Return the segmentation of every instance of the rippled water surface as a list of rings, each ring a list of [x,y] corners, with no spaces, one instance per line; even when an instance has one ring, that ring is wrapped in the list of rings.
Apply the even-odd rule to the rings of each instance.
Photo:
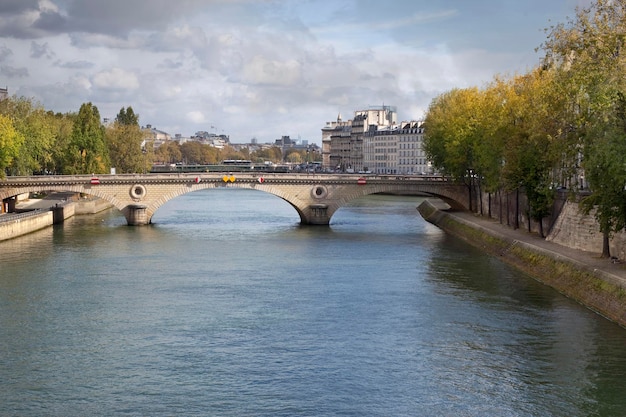
[[[252,190],[221,189],[196,192],[170,201],[157,212],[150,227],[126,227],[124,218],[116,211],[74,218],[65,224],[0,244],[0,416],[170,415],[265,416],[626,416],[626,331],[424,222],[415,209],[420,198],[372,195],[336,212],[330,227],[301,227],[295,209],[276,197]]]

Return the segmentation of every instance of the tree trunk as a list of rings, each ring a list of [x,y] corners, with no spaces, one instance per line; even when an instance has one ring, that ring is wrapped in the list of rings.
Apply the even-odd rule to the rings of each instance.
[[[516,191],[515,211],[515,215],[514,228],[515,230],[519,229],[519,188],[517,188]]]
[[[507,222],[507,226],[510,226],[510,214],[511,210],[510,203],[510,192],[507,191],[506,196],[506,210]]]
[[[482,188],[481,183],[482,185],[482,181],[480,180],[478,180],[478,194],[480,206],[480,215],[484,217],[483,201]]]
[[[601,258],[610,258],[609,237],[609,232],[604,230],[603,235],[603,245]]]
[[[532,232],[532,226],[531,221],[532,223],[532,219],[530,216],[531,212],[532,214],[532,209],[530,206],[530,199],[527,198],[528,211],[526,216],[528,219],[528,233]]]

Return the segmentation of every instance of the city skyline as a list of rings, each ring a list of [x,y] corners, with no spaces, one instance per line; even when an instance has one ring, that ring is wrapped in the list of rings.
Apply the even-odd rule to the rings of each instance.
[[[9,94],[33,98],[49,110],[61,112],[77,111],[85,101],[97,106],[103,118],[114,118],[120,108],[131,106],[140,118],[140,125],[150,125],[174,135],[190,136],[200,130],[229,135],[233,143],[245,143],[254,138],[264,144],[284,135],[321,144],[321,128],[341,113],[344,119],[351,118],[355,110],[390,104],[398,107],[398,120],[421,120],[434,96],[456,87],[483,85],[499,74],[524,73],[539,63],[541,51],[535,51],[545,39],[544,29],[574,17],[576,7],[588,6],[592,0],[568,0],[515,2],[490,0],[433,2],[406,0],[379,1],[316,1],[190,0],[178,2],[126,0],[13,0],[0,4],[0,86],[9,88]]]

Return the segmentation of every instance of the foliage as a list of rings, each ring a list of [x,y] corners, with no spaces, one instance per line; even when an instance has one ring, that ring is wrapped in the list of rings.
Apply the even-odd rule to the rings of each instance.
[[[478,108],[481,93],[476,87],[467,89],[455,89],[436,98],[430,106],[425,122],[426,130],[424,142],[424,149],[426,154],[432,161],[435,168],[444,173],[458,180],[468,180],[474,167],[474,161],[475,145],[479,135],[480,121],[475,112]]]
[[[139,115],[135,114],[131,106],[126,109],[122,107],[117,116],[115,121],[120,125],[131,126],[135,126],[139,127]]]
[[[66,162],[64,168],[64,173],[69,174],[106,173],[109,166],[109,157],[105,142],[105,130],[100,121],[100,116],[97,107],[90,103],[85,103],[81,105],[78,115],[76,117],[66,155]]]
[[[624,45],[626,38],[626,0],[597,0],[591,7],[577,10],[576,20],[554,27],[544,47],[547,51],[545,63],[558,69],[565,89],[564,93],[573,109],[571,123],[579,138],[577,148],[582,155],[582,166],[593,195],[583,200],[582,208],[587,214],[593,210],[604,236],[603,256],[610,256],[608,240],[611,233],[622,230],[626,222],[626,211],[624,207],[624,188],[626,181],[623,155],[626,132],[624,128],[624,96],[626,92]]]
[[[585,170],[586,176],[592,188],[592,194],[582,199],[581,204],[583,211],[588,214],[592,211],[599,224],[604,236],[603,256],[610,256],[608,240],[613,233],[623,230],[626,225],[626,164],[623,159],[626,154],[626,116],[624,112],[626,108],[626,102],[623,96],[619,96],[618,103],[619,108],[608,123],[595,124],[587,131],[594,139],[593,146],[585,146]]]
[[[64,168],[66,159],[67,151],[71,138],[75,117],[76,119],[76,114],[54,114],[49,111],[49,122],[55,138],[52,150],[52,161],[48,172],[54,174],[65,172]]]
[[[11,118],[15,128],[24,138],[18,153],[12,161],[10,170],[13,175],[30,175],[34,173],[41,173],[49,170],[52,164],[52,157],[55,146],[55,133],[51,126],[51,120],[52,116],[39,105],[26,98],[13,98],[0,101],[0,114],[4,114]]]
[[[11,120],[8,116],[0,114],[0,178],[4,178],[6,168],[10,165],[12,161],[18,154],[24,140],[24,138],[15,128]]]
[[[298,164],[303,162],[303,159],[301,154],[297,151],[293,151],[289,153],[288,153],[285,159],[287,162],[294,163]]]
[[[276,146],[264,148],[256,151],[251,155],[251,159],[255,162],[262,162],[269,161],[273,163],[278,163],[282,162],[282,149]]]
[[[626,62],[623,51],[626,39],[626,0],[596,0],[591,7],[577,10],[576,18],[547,30],[548,36],[542,47],[546,55],[541,65],[525,74],[508,79],[498,78],[485,88],[454,89],[435,98],[431,104],[425,121],[426,133],[424,148],[436,170],[466,182],[470,174],[490,192],[500,189],[509,191],[523,189],[529,200],[528,216],[538,221],[550,213],[555,185],[566,185],[574,189],[579,189],[582,169],[593,195],[583,200],[583,209],[596,215],[607,244],[604,254],[608,257],[608,235],[624,228],[626,224],[626,170],[623,156],[626,146],[626,106],[623,101],[626,94]]]
[[[138,122],[139,115],[135,115],[131,107],[128,107],[128,111],[122,108],[116,118],[115,122],[106,128],[106,142],[112,167],[116,167],[116,172],[121,173],[126,173],[145,172],[152,164],[152,160],[148,160],[148,153],[146,148],[141,149],[146,135],[141,129]]]
[[[183,158],[181,150],[181,147],[178,142],[170,141],[166,141],[154,151],[154,159],[157,163],[170,164],[181,162]]]
[[[183,162],[189,164],[217,164],[220,158],[220,154],[217,148],[195,141],[187,141],[180,146],[180,149]]]
[[[216,163],[222,160],[237,160],[248,159],[249,155],[237,150],[233,147],[229,145],[225,145],[221,150],[216,160]]]

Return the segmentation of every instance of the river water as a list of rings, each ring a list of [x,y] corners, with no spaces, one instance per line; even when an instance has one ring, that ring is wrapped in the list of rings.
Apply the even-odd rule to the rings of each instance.
[[[98,215],[75,217],[64,224],[0,244],[0,416],[170,415],[205,416],[626,416],[626,331],[422,220],[416,210],[418,197],[370,196],[337,211],[329,227],[301,227],[295,209],[274,196],[253,190],[221,189],[195,192],[170,201],[157,212],[150,227],[129,227],[115,209]]]

